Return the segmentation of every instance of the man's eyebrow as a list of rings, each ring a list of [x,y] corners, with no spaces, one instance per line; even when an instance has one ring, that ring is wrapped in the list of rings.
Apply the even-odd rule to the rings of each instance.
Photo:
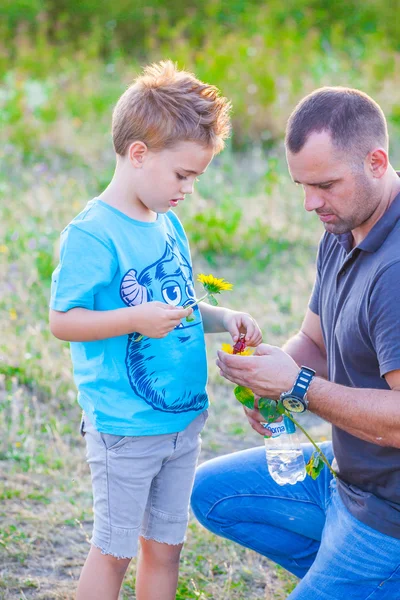
[[[200,173],[197,172],[192,170],[187,169],[183,167],[181,167],[181,171],[182,170],[190,174],[198,176],[203,174],[204,172],[204,171]]]
[[[298,180],[294,180],[293,179],[294,183],[302,185],[308,185],[314,187],[322,186],[337,182],[337,181],[341,180],[339,178],[337,179],[332,179],[320,182],[309,183],[297,181]]]

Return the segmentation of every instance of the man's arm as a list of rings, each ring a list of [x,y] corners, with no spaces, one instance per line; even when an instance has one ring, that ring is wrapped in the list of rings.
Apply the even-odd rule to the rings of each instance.
[[[385,378],[390,386],[390,390],[351,388],[333,383],[317,378],[312,382],[307,395],[309,402],[309,409],[316,414],[354,436],[377,445],[400,448],[400,369],[387,374]]]
[[[313,368],[320,377],[327,378],[328,374],[327,369],[327,356],[321,328],[320,317],[314,313],[308,308],[300,330],[300,331],[286,342],[282,349],[293,358],[293,359],[299,366],[304,365]]]
[[[351,434],[357,437],[381,446],[400,447],[400,369],[387,374],[386,379],[392,390],[349,388],[317,377],[312,381],[307,396],[311,411]],[[258,397],[266,397],[278,400],[281,393],[292,387],[298,372],[298,366],[292,358],[279,348],[262,344],[257,350],[257,354],[250,357],[232,356],[219,351],[217,364],[220,368],[223,376],[233,382],[250,388]],[[264,432],[260,423],[264,420],[258,411],[246,411],[251,418],[252,427],[261,434]]]

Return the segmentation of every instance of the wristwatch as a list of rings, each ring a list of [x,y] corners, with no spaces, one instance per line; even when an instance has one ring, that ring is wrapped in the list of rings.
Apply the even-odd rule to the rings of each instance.
[[[302,365],[292,389],[281,394],[280,400],[285,409],[291,412],[300,413],[305,412],[308,408],[308,401],[306,395],[311,382],[316,372],[308,367],[303,366]]]

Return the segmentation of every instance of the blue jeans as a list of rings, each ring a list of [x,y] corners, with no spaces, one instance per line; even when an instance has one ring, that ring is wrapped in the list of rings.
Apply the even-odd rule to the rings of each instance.
[[[330,472],[326,467],[315,481],[308,477],[294,485],[280,486],[272,480],[267,469],[264,447],[258,447],[214,459],[203,464],[198,468],[192,496],[192,508],[199,521],[209,530],[255,551],[278,563],[301,579],[295,590],[288,597],[293,600],[400,600],[400,540],[378,532],[354,518],[343,505]],[[330,441],[320,445],[331,462],[333,455]],[[312,446],[307,444],[303,446],[306,463],[312,452]]]

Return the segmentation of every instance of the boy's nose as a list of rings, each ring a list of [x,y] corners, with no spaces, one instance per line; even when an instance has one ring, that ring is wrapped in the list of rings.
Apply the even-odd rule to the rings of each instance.
[[[194,182],[190,182],[186,181],[181,187],[181,192],[184,194],[192,194],[193,192],[194,186]]]

